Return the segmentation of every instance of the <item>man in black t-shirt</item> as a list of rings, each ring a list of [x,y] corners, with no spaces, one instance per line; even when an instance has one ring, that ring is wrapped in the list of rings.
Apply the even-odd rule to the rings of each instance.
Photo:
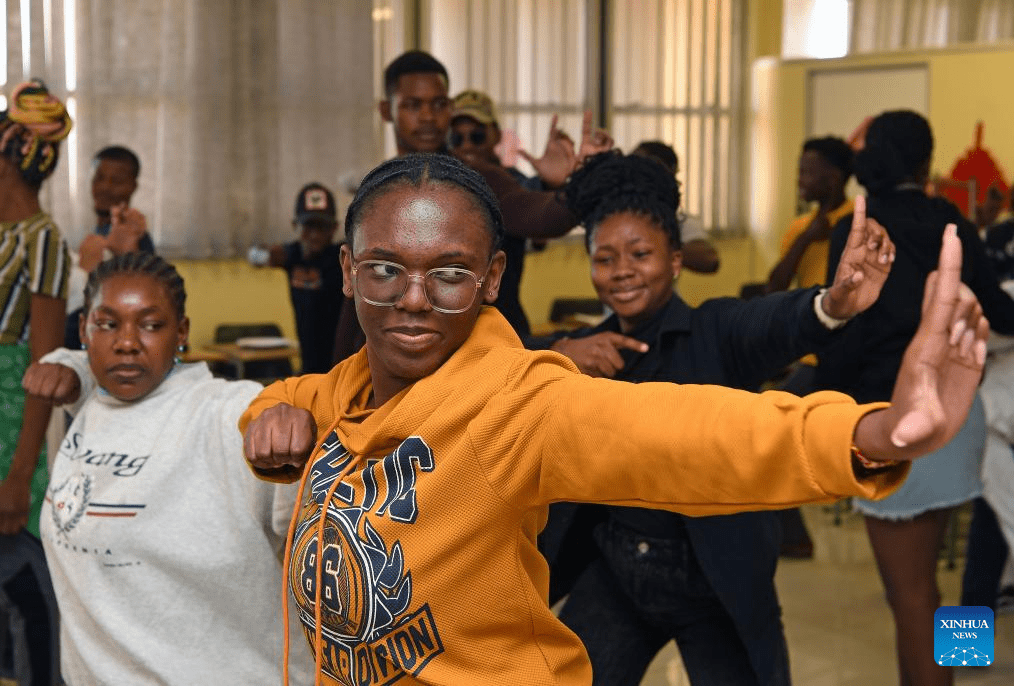
[[[296,200],[293,227],[301,233],[299,240],[270,247],[251,249],[249,259],[254,265],[280,267],[287,272],[302,357],[302,373],[325,373],[332,368],[335,333],[342,304],[342,274],[338,258],[339,245],[333,242],[338,225],[336,205],[333,194],[320,183],[310,183],[300,190]]]

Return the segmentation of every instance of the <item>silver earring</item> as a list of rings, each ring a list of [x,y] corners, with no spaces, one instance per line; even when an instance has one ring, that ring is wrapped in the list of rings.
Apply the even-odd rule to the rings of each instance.
[[[87,350],[87,344],[83,342],[81,344],[81,349],[83,350]]]
[[[186,351],[186,346],[184,345],[179,345],[177,348],[178,352],[183,353]]]

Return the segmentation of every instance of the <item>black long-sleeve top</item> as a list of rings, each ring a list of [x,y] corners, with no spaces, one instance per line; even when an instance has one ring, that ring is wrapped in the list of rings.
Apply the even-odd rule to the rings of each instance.
[[[808,352],[813,352],[841,333],[828,330],[818,319],[813,307],[817,288],[776,293],[747,301],[729,298],[712,299],[693,309],[675,294],[654,318],[626,334],[650,345],[648,352],[619,351],[626,364],[615,378],[632,382],[660,381],[712,384],[752,390],[785,366]],[[696,559],[735,624],[760,683],[781,683],[783,641],[773,581],[780,540],[780,527],[772,512],[752,512],[721,516],[689,517],[670,512],[628,507],[608,507],[609,516],[646,536],[690,539]],[[582,549],[593,549],[595,544],[584,538],[596,516],[586,505],[561,520],[550,519],[554,536]],[[597,327],[562,334],[576,339],[605,331],[619,331],[619,322],[614,315]],[[525,339],[526,348],[547,348],[561,336]],[[681,426],[672,425],[672,441],[681,441]],[[556,565],[551,551],[551,567]]]
[[[928,197],[919,189],[892,192],[868,199],[867,214],[884,226],[896,247],[896,258],[877,302],[851,322],[847,330],[819,353],[817,387],[845,392],[861,403],[890,399],[904,352],[919,326],[925,279],[936,268],[944,230],[948,223],[956,223],[963,250],[962,280],[976,294],[993,329],[1003,334],[1014,334],[1014,302],[1000,287],[974,226],[948,200]],[[828,265],[828,282],[835,272],[846,242],[852,219],[850,215],[838,221],[831,238]]]

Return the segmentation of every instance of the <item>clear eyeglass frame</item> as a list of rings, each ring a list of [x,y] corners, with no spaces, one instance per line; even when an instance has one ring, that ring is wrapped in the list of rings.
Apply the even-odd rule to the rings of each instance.
[[[353,262],[351,269],[354,281],[354,286],[364,302],[374,306],[383,307],[392,307],[403,298],[413,280],[420,281],[425,298],[432,309],[438,312],[446,314],[457,314],[467,311],[474,304],[476,295],[487,277],[480,278],[472,271],[459,267],[439,267],[431,269],[423,274],[411,274],[405,266],[398,263],[384,260],[363,260],[358,262]],[[405,276],[405,284],[398,294],[389,302],[368,298],[363,292],[359,284],[358,271],[362,266],[384,266],[393,268]],[[458,276],[468,275],[474,281],[475,285],[467,304],[459,308],[445,308],[434,303],[428,285],[430,277],[443,273]]]

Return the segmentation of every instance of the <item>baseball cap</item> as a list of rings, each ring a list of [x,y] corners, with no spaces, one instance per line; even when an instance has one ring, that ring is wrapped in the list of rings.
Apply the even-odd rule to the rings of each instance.
[[[299,223],[305,223],[312,220],[325,221],[332,223],[337,223],[337,211],[334,196],[327,188],[315,182],[306,185],[300,190],[295,203],[295,220]]]
[[[474,90],[467,90],[458,94],[454,99],[454,108],[452,114],[452,119],[461,116],[467,116],[482,124],[498,124],[498,115],[492,99],[485,93]]]

